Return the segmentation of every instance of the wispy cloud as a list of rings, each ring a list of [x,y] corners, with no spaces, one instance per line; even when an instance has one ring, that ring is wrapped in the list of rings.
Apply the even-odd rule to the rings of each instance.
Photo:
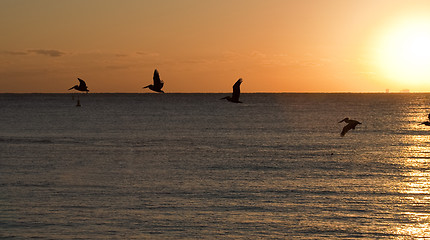
[[[144,56],[147,57],[159,57],[160,55],[159,53],[151,52],[153,53],[149,52],[139,52],[141,51],[135,53],[138,55]]]
[[[35,49],[33,50],[29,50],[26,52],[42,55],[53,57],[59,57],[64,55],[67,54],[63,52],[58,50],[41,49]]]
[[[15,56],[22,55],[27,55],[28,53],[29,52],[17,51],[1,51],[0,53],[4,55],[17,55]]]
[[[117,70],[129,69],[131,66],[127,65],[109,65],[105,67],[108,69]]]
[[[115,57],[119,57],[119,58],[123,57],[127,57],[129,55],[125,54],[120,54],[122,53],[118,54],[115,54]]]

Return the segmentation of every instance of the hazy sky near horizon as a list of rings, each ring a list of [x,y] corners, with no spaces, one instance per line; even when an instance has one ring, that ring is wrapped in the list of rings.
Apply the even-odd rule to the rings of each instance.
[[[430,3],[426,0],[308,0],[206,0],[75,0],[71,1],[51,0],[1,0],[0,5],[0,29],[2,33],[0,49],[0,92],[63,92],[78,83],[77,76],[85,80],[91,92],[148,92],[141,87],[151,83],[154,69],[158,68],[166,92],[229,92],[237,78],[243,78],[242,92],[359,92],[409,89],[413,91],[430,91],[430,69],[430,42],[430,13]]]

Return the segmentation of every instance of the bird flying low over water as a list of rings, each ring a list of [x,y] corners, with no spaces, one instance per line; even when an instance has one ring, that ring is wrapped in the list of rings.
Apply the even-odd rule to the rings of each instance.
[[[77,85],[74,86],[67,90],[69,90],[74,89],[80,91],[84,91],[88,93],[89,91],[85,82],[85,81],[79,78],[78,79],[80,83],[81,84]]]
[[[340,135],[343,137],[349,130],[354,129],[355,129],[355,127],[359,124],[363,124],[359,122],[358,121],[347,118],[342,119],[344,120],[339,121],[339,123],[344,122],[348,124],[343,128],[343,129]]]
[[[420,123],[420,126],[422,124],[423,125],[430,126],[430,122],[429,121],[425,121],[425,122]],[[428,118],[430,121],[430,115],[429,113]]]
[[[241,103],[243,102],[239,101],[240,93],[240,86],[242,82],[242,78],[239,78],[233,86],[233,90],[232,97],[228,96],[220,99],[226,99],[231,102],[237,103]]]
[[[148,88],[153,91],[163,93],[165,92],[162,90],[161,90],[164,85],[164,82],[160,79],[159,74],[157,69],[154,70],[153,79],[153,83],[154,84],[143,87],[144,88]]]

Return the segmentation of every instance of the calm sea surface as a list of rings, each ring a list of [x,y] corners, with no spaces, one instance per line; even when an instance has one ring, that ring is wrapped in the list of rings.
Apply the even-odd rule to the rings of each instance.
[[[0,94],[0,237],[18,239],[290,239],[424,238],[430,237],[430,128],[418,123],[425,121],[430,110],[430,94],[241,94],[242,105],[218,100],[226,94]],[[347,116],[364,123],[341,138],[340,133],[345,123],[336,123]],[[75,107],[78,95],[82,107]]]

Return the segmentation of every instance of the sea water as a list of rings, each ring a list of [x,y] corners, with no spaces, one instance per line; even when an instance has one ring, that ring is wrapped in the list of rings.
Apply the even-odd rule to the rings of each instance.
[[[225,94],[91,94],[0,94],[0,237],[16,239],[292,239],[422,238],[430,237],[430,128],[419,123],[426,121],[430,108],[430,94],[241,94],[242,105],[220,100]],[[337,123],[346,117],[363,122],[341,138],[340,133],[345,123]],[[78,97],[81,105],[76,108]]]

